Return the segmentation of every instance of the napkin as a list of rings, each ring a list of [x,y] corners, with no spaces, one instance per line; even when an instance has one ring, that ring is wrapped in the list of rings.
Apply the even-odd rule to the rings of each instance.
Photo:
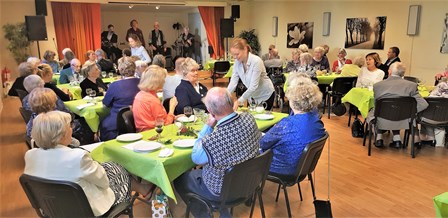
[[[104,142],[99,142],[97,143],[90,144],[79,146],[83,148],[84,148],[84,149],[89,151],[91,152],[96,148],[102,144]]]
[[[167,157],[171,156],[174,152],[174,149],[167,148],[163,148],[165,149],[160,150],[159,157]]]
[[[78,110],[81,110],[87,107],[95,105],[95,103],[85,103],[87,104],[83,104],[76,107]]]
[[[134,146],[140,143],[140,141],[143,141],[141,140],[134,142],[123,146],[121,147],[134,151]]]

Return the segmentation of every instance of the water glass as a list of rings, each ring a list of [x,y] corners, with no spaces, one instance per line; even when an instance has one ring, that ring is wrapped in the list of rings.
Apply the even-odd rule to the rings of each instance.
[[[107,72],[106,71],[102,71],[101,74],[102,78],[106,78],[107,74]]]
[[[114,73],[113,72],[109,72],[108,76],[109,78],[113,78],[114,77]]]
[[[184,108],[184,115],[188,118],[193,114],[193,110],[191,106],[187,106],[185,107]]]
[[[82,82],[84,80],[84,76],[83,75],[79,75],[78,79],[79,77],[79,82]]]

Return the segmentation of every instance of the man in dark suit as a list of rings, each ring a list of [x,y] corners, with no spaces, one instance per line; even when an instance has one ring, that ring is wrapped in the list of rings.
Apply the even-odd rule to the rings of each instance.
[[[417,102],[417,113],[427,108],[428,104],[425,99],[422,98],[418,92],[417,84],[413,82],[405,80],[403,78],[406,68],[400,61],[391,65],[389,69],[389,78],[385,80],[379,82],[373,85],[374,96],[375,100],[386,98],[392,98],[409,96],[415,98]],[[384,146],[382,135],[385,131],[383,130],[392,130],[393,134],[393,138],[390,147],[401,148],[402,146],[400,135],[400,129],[407,129],[409,126],[409,120],[396,121],[392,121],[378,118],[377,123],[379,131],[377,135],[375,146],[380,147]],[[370,120],[374,117],[373,112],[374,110],[370,110],[368,117],[368,120]],[[414,143],[419,143],[419,137]]]
[[[387,79],[388,77],[388,73],[387,73],[389,68],[393,63],[397,62],[401,62],[400,58],[398,57],[400,52],[399,48],[397,47],[390,47],[387,54],[388,59],[387,60],[385,63],[380,65],[379,68],[380,69],[384,71],[385,73],[384,79]]]
[[[151,34],[149,40],[150,40],[149,45],[152,50],[154,55],[159,54],[165,55],[167,51],[166,43],[163,32],[159,29],[159,22],[155,22],[154,25],[154,30],[151,31]]]
[[[111,59],[114,63],[115,62],[122,56],[122,52],[118,47],[118,38],[117,34],[114,33],[114,27],[111,23],[108,26],[108,31],[103,31],[101,34],[101,49],[107,54],[107,58]]]

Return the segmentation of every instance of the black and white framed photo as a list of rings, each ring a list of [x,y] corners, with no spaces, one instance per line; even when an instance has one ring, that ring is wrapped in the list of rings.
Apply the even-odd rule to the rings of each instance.
[[[346,23],[346,33],[345,48],[356,49],[377,49],[381,50],[384,49],[385,36],[386,30],[386,26],[387,16],[380,16],[382,17],[368,18],[347,18]]]
[[[298,48],[300,44],[305,44],[310,48],[312,48],[313,40],[313,32],[314,22],[304,22],[300,23],[288,23],[287,26],[287,48]]]

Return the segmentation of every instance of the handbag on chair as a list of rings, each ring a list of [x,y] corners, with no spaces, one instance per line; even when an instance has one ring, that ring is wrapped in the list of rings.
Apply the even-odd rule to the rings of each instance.
[[[328,141],[328,196],[327,200],[317,200],[315,197],[313,203],[315,207],[315,212],[316,218],[333,218],[332,213],[330,199],[330,138]]]

